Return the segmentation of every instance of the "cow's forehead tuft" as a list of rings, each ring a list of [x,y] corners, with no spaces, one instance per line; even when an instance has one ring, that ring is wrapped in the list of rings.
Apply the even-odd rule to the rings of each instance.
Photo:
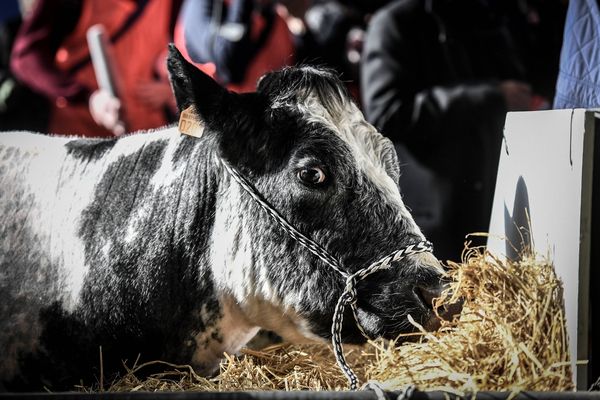
[[[309,97],[316,97],[320,103],[333,112],[342,108],[345,103],[349,101],[348,95],[344,85],[332,70],[316,68],[309,66],[287,68],[265,75],[258,85],[257,92],[264,94],[270,98],[272,108],[282,108],[293,107],[298,104],[305,103]]]

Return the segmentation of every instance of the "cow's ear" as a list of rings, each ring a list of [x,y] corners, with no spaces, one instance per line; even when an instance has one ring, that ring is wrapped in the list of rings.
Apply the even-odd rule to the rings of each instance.
[[[174,95],[180,112],[193,105],[198,116],[206,122],[214,118],[224,107],[232,95],[209,76],[187,61],[179,51],[174,44],[169,44],[169,53],[167,61],[167,66]]]
[[[268,98],[262,94],[254,93],[237,94],[226,90],[210,77],[188,62],[174,45],[170,43],[167,64],[170,75],[171,83],[178,107],[180,112],[193,105],[195,113],[216,137],[221,156],[233,164],[247,170],[264,171],[272,167],[273,161],[279,159],[276,155],[280,153],[283,147],[279,135],[271,135],[265,128],[262,118],[268,103]]]

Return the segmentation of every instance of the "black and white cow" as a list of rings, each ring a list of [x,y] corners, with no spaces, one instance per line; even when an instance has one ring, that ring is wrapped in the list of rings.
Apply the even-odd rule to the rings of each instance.
[[[185,61],[173,47],[168,62],[174,92],[180,109],[193,106],[206,127],[202,139],[181,135],[176,127],[109,140],[53,137],[23,132],[0,134],[0,381],[6,390],[71,387],[82,379],[89,384],[98,372],[99,349],[102,345],[105,374],[118,370],[120,360],[157,359],[190,364],[206,375],[214,371],[224,351],[237,352],[261,327],[275,331],[290,341],[330,339],[333,308],[345,285],[342,277],[286,234],[225,172],[219,157],[238,168],[290,223],[326,248],[350,273],[405,245],[425,239],[402,202],[398,186],[399,166],[392,143],[368,124],[332,73],[309,67],[290,68],[264,76],[254,94],[231,94]],[[394,337],[411,329],[407,314],[426,325],[435,319],[429,301],[441,288],[442,269],[430,252],[408,258],[394,268],[376,273],[358,285],[358,317],[369,336]],[[346,343],[364,340],[349,313],[342,334]]]

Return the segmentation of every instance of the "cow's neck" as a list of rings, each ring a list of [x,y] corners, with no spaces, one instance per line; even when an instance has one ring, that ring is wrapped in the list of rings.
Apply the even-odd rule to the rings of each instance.
[[[185,246],[184,253],[192,255],[191,269],[199,272],[199,284],[201,295],[200,307],[194,315],[197,328],[192,330],[193,339],[187,342],[194,350],[190,362],[202,373],[214,373],[225,352],[232,354],[236,352],[252,338],[259,330],[258,326],[250,321],[240,308],[236,299],[220,286],[214,270],[222,270],[223,266],[215,258],[215,254],[228,247],[229,241],[225,238],[218,235],[223,229],[234,228],[218,218],[223,215],[221,208],[231,206],[229,199],[231,193],[225,173],[218,161],[214,144],[208,141],[196,147],[190,157],[202,161],[196,165],[196,171],[187,171],[196,177],[196,182],[192,185],[190,194],[182,193],[182,198],[189,198],[180,211],[187,214],[178,226]]]
[[[185,362],[190,362],[203,372],[210,373],[218,364],[224,351],[228,350],[221,327],[229,313],[217,291],[211,271],[209,249],[210,233],[214,225],[216,201],[219,189],[219,174],[216,162],[216,152],[214,143],[210,140],[182,137],[179,142],[177,158],[183,161],[185,168],[176,182],[171,200],[173,205],[173,236],[171,244],[171,252],[185,279],[177,280],[178,285],[188,282],[186,287],[179,286],[176,290],[182,290],[184,299],[176,306],[181,307],[188,307],[187,314],[173,320],[173,329],[180,329],[180,337],[176,339],[182,347],[182,353],[173,355]],[[196,356],[203,354],[202,363],[196,363]],[[228,332],[226,338],[230,338]]]
[[[122,339],[125,347],[130,339],[133,350],[143,345],[152,348],[153,343],[143,343],[147,340],[162,342],[160,348],[167,348],[170,353],[153,355],[188,362],[195,350],[194,337],[215,324],[222,312],[216,294],[206,254],[208,234],[213,223],[217,181],[211,149],[204,140],[180,137],[172,132],[153,135],[146,138],[135,136],[122,139],[115,146],[115,152],[129,140],[144,142],[135,150],[113,158],[107,165],[102,181],[98,182],[91,204],[83,211],[80,234],[85,246],[85,255],[89,277],[83,284],[80,295],[80,310],[96,310],[88,316],[88,323],[97,326],[124,325],[133,337]]]

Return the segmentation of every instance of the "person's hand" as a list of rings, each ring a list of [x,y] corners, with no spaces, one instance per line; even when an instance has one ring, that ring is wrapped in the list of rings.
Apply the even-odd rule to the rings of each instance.
[[[506,80],[499,83],[499,88],[505,99],[507,105],[508,111],[522,111],[529,110],[532,100],[533,93],[530,85],[521,81],[513,80]]]
[[[95,122],[99,125],[104,127],[112,132],[116,136],[122,136],[126,131],[125,124],[121,117],[121,104],[120,100],[104,90],[100,89],[92,93],[89,100],[89,106],[90,112]]]
[[[169,83],[164,81],[150,81],[146,82],[138,83],[136,90],[136,95],[139,101],[144,104],[153,109],[158,110],[165,106],[175,108],[175,99]]]

